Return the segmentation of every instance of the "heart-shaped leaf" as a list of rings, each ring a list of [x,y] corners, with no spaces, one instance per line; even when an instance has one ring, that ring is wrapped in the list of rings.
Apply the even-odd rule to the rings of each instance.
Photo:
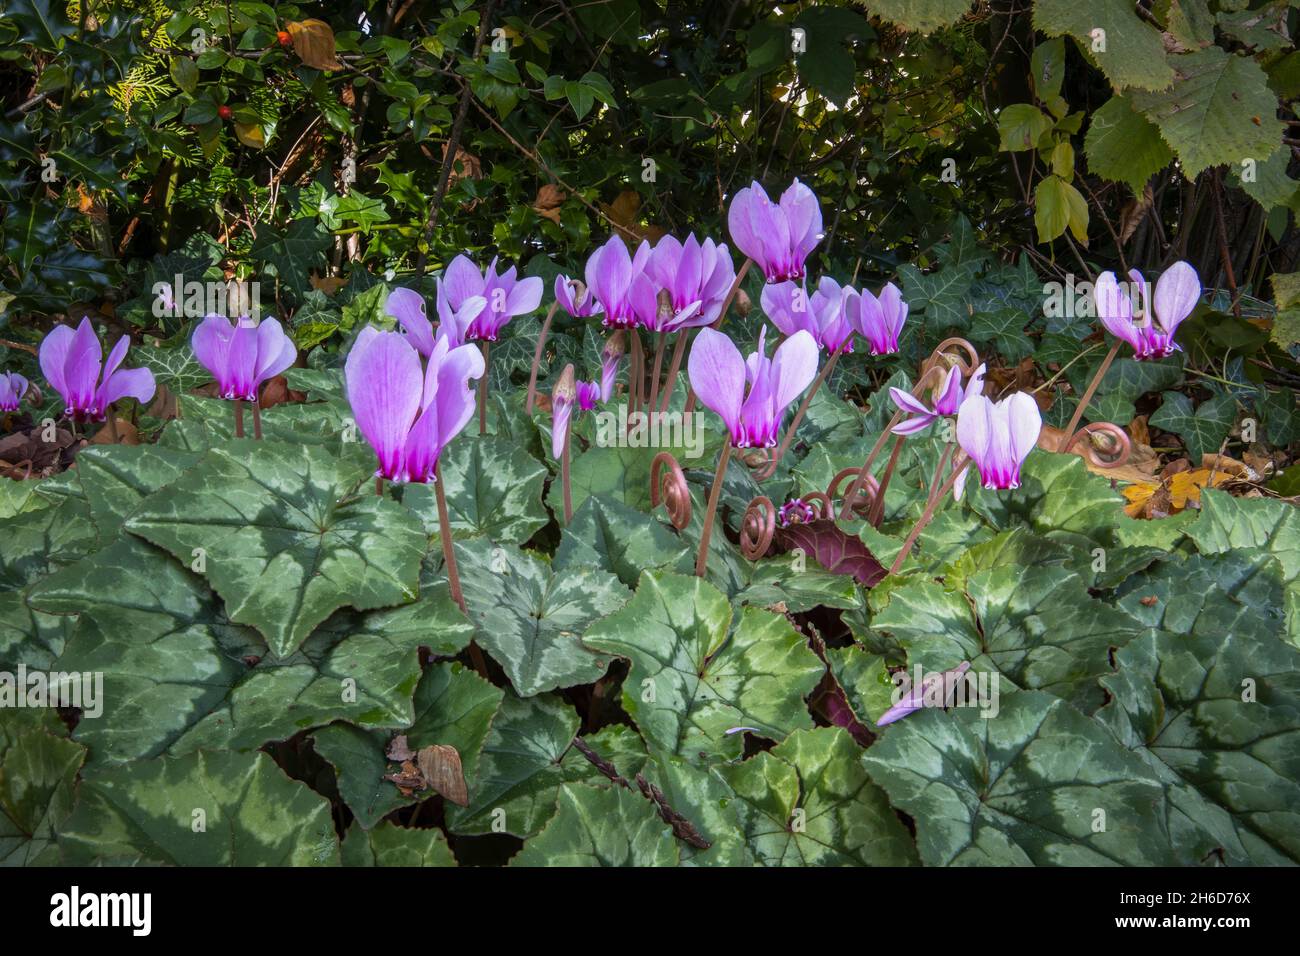
[[[201,571],[225,601],[231,619],[258,628],[275,654],[285,657],[298,649],[314,629],[338,608],[349,606],[364,610],[413,601],[426,540],[415,517],[394,503],[373,495],[355,458],[341,461],[321,448],[241,440],[211,451],[181,478],[143,503],[125,525],[128,530],[162,547],[189,566],[201,556]]]

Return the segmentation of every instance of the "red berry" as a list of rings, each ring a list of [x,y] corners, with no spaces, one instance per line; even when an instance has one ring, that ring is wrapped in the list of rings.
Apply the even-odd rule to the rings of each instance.
[[[230,107],[226,105],[221,105],[217,111],[220,118],[224,120],[230,120],[233,114],[233,113]]]
[[[277,31],[277,40],[282,47],[287,48],[292,45],[292,37],[287,31]]]

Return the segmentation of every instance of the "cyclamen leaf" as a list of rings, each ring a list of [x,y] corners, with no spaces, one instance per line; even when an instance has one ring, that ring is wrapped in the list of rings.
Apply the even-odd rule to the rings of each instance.
[[[527,842],[522,852],[511,860],[511,866],[675,866],[680,852],[670,826],[660,819],[652,804],[640,795],[621,787],[601,789],[581,784],[568,783],[559,788],[557,814],[538,835]]]
[[[83,774],[77,807],[59,834],[69,863],[159,862],[179,865],[234,866],[337,866],[340,852],[328,802],[301,782],[289,778],[263,753],[198,752],[181,758],[162,757]]]
[[[493,721],[476,772],[469,781],[470,803],[466,808],[447,806],[447,821],[452,832],[472,835],[500,831],[526,838],[538,832],[555,813],[557,790],[565,781],[607,786],[613,785],[571,744],[581,725],[577,714],[558,697],[545,696],[523,699],[507,694]],[[647,760],[643,743],[627,725],[613,725],[585,738],[587,744],[630,781]]]
[[[434,828],[405,828],[389,822],[385,822],[368,832],[358,825],[352,826],[346,834],[341,846],[341,858],[343,866],[368,867],[454,867],[458,865],[441,830]]]
[[[0,865],[49,865],[59,863],[57,840],[62,823],[72,810],[75,778],[86,757],[85,748],[52,731],[63,729],[52,711],[32,711],[7,707],[0,710]]]
[[[910,865],[916,862],[916,852],[909,833],[893,812],[883,792],[868,777],[860,761],[862,752],[845,730],[826,727],[795,732],[773,750],[758,754],[741,763],[722,765],[716,770],[736,793],[745,838],[756,860],[763,866]]]
[[[1281,578],[1278,561],[1253,551],[1230,551],[1210,557],[1194,556],[1180,564],[1166,563],[1130,582],[1122,603],[1153,628],[1148,635],[1117,652],[1118,673],[1102,680],[1112,699],[1096,715],[1165,782],[1175,845],[1195,864],[1218,850],[1229,864],[1292,865],[1300,861],[1300,653],[1275,637],[1281,620]]]
[[[612,574],[589,568],[554,570],[544,560],[520,549],[499,547],[485,540],[455,544],[464,594],[478,643],[500,663],[520,696],[531,696],[553,689],[591,683],[603,676],[609,660],[584,646],[579,637],[591,623],[625,605],[629,592]]]
[[[1108,731],[1060,699],[1034,691],[1003,694],[997,718],[985,719],[975,708],[925,709],[889,726],[861,758],[871,779],[885,789],[892,803],[915,819],[917,848],[926,865],[1170,865],[1176,861],[1163,811],[1164,790],[1149,768],[1122,747]]]
[[[626,586],[634,588],[641,571],[682,567],[684,560],[693,560],[688,544],[654,516],[644,513],[603,495],[593,495],[584,502],[561,532],[561,539],[554,561],[556,570],[572,567],[592,567],[615,573]]]
[[[419,564],[427,543],[416,518],[396,504],[369,493],[366,471],[317,447],[237,440],[222,448],[214,448],[183,477],[142,504],[126,525],[128,530],[162,547],[188,565],[201,553],[205,577],[224,600],[231,620],[258,628],[275,654],[284,657],[298,649],[314,629],[338,608],[348,606],[364,610],[409,602],[415,598]]]
[[[523,544],[548,523],[548,517],[541,497],[548,472],[545,466],[512,442],[493,436],[464,436],[448,448],[439,459],[453,537],[460,541],[472,536],[483,536],[502,544]],[[439,534],[434,486],[414,484],[403,489],[403,504],[418,514],[430,536]]]
[[[627,607],[593,625],[582,638],[586,645],[630,659],[631,670],[623,685],[623,705],[652,747],[697,762],[704,755],[738,756],[742,747],[742,735],[725,733],[738,726],[755,727],[759,734],[776,740],[812,723],[803,702],[824,674],[824,666],[783,616],[746,607],[735,621],[727,598],[713,586],[697,578],[675,574],[645,572]]]

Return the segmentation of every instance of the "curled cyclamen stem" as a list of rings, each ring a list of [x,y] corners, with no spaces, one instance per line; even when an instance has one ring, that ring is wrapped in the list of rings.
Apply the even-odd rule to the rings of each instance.
[[[755,481],[761,481],[771,476],[776,468],[775,448],[749,448],[740,458],[750,471]]]
[[[794,436],[819,388],[831,373],[842,351],[842,347],[833,351],[810,387],[806,392],[789,425],[776,452],[771,456],[770,463],[765,473],[754,475],[759,480],[765,480],[774,474],[780,462],[789,448]]]
[[[893,428],[903,420],[904,414],[901,410],[893,415],[880,434],[860,469],[857,478],[846,495],[838,520],[847,520],[850,512],[850,503],[856,501],[863,486],[869,478],[873,464],[889,437]],[[979,358],[972,347],[962,339],[948,339],[938,347],[924,364],[924,369],[912,391],[913,396],[920,396],[926,388],[938,384],[943,378],[945,374],[942,361],[936,361],[942,354],[943,349],[953,344],[965,344],[969,354]],[[883,499],[883,493],[877,493],[873,499],[878,502]]]
[[[736,297],[743,280],[753,263],[752,258],[746,258],[736,275],[721,308],[718,317],[710,327],[716,330],[720,327]],[[688,415],[693,411],[696,403],[696,397],[692,388],[688,393],[684,413]]]
[[[711,537],[724,476],[732,451],[732,446],[730,442],[724,445],[719,457],[718,465],[709,495],[695,568],[695,576],[704,577],[707,562],[709,541]]]
[[[921,532],[932,519],[939,504],[951,490],[961,474],[972,463],[970,458],[961,453],[955,461],[953,470],[936,495],[932,493],[921,516],[913,527],[888,572],[891,575],[897,573],[914,546]]]
[[[1123,428],[1110,422],[1091,423],[1069,437],[1063,444],[1060,451],[1067,452],[1081,439],[1087,438],[1084,448],[1084,453],[1089,462],[1097,467],[1107,469],[1120,467],[1127,462],[1131,454],[1132,447],[1130,438]],[[1109,448],[1103,449],[1094,436],[1106,436],[1109,440]]]
[[[235,426],[234,437],[239,438],[244,437],[244,416],[243,401],[237,398],[234,402],[234,420]]]
[[[687,329],[683,329],[677,333],[677,338],[669,368],[662,387],[662,395],[658,410],[661,414],[666,412],[670,404],[677,376],[684,357],[689,334]]]
[[[827,500],[826,517],[831,517],[839,486],[846,478],[853,477],[855,481],[851,488],[857,489],[852,499],[846,496],[841,518],[851,512],[864,519],[879,490],[878,483],[874,476],[868,474],[859,487],[856,480],[860,477],[858,468],[851,467],[842,470],[833,478],[825,494]]]
[[[657,508],[662,500],[666,505],[670,520],[674,527],[680,530],[689,525],[692,513],[692,503],[688,485],[679,464],[670,452],[659,452],[652,461],[650,475],[650,495],[652,508]],[[666,466],[668,471],[661,471]]]
[[[485,340],[481,342],[482,349],[484,370],[479,380],[478,394],[479,435],[486,434],[488,392],[489,342]]]
[[[543,323],[535,349],[531,367],[526,404],[526,412],[531,415],[535,404],[536,394],[536,385],[540,361],[549,333],[553,318],[560,303],[557,299],[550,307]]]
[[[775,531],[777,510],[771,499],[765,496],[759,496],[750,501],[742,518],[740,533],[740,545],[742,553],[749,560],[756,561],[765,555],[771,545]]]
[[[435,465],[434,474],[435,492],[441,544],[451,597],[463,613],[466,612],[466,604],[462,592],[454,550],[448,512],[439,464]]]
[[[950,337],[939,343],[922,365],[922,379],[930,373],[931,368],[939,366],[941,374],[946,373],[948,365],[960,367],[962,376],[967,378],[980,365],[980,356],[974,346],[966,339],[959,337]],[[958,349],[965,353],[965,358],[952,354],[951,349]]]
[[[1116,339],[1114,343],[1086,388],[1073,414],[1065,431],[1059,451],[1064,452],[1071,446],[1077,437],[1076,431],[1086,409],[1103,379],[1117,356],[1120,346],[1120,340]]]

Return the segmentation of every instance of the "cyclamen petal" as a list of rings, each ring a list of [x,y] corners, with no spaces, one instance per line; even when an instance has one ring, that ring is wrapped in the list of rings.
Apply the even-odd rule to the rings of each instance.
[[[428,317],[423,296],[413,290],[402,288],[395,288],[388,294],[384,307],[385,313],[396,318],[400,327],[406,334],[415,348],[426,357],[432,354],[434,343],[434,335],[432,323]]]
[[[297,349],[278,321],[269,317],[254,325],[253,319],[243,318],[233,321],[221,315],[208,315],[196,328],[191,338],[191,346],[198,361],[212,374],[221,398],[256,401],[262,385],[291,366],[297,357]]]
[[[348,400],[359,429],[379,458],[378,476],[394,481],[405,481],[404,454],[408,437],[420,409],[423,385],[419,354],[400,332],[382,332],[368,326],[359,334],[345,363],[345,381]]]
[[[958,413],[957,426],[957,441],[978,470],[985,489],[1006,489],[1019,487],[1021,464],[1035,446],[1041,430],[1041,414],[1033,397],[1027,393],[1019,392],[997,403],[981,395],[974,395],[964,401]]]
[[[702,328],[692,345],[688,359],[688,377],[692,388],[701,404],[718,414],[728,429],[733,444],[739,444],[743,439],[740,423],[741,407],[743,403],[746,378],[746,364],[739,351],[729,337],[723,333],[709,328]]]
[[[106,365],[101,366],[102,348],[88,319],[83,318],[75,332],[65,326],[56,326],[43,340],[38,353],[41,366],[48,382],[64,400],[66,414],[75,421],[101,421],[105,419],[107,407],[119,399],[130,396],[144,403],[152,399],[155,389],[154,374],[148,369],[120,369],[129,348],[129,339],[123,335],[115,344]]]
[[[0,411],[14,411],[18,409],[19,405],[29,386],[27,379],[19,373],[13,372],[2,372],[0,376]]]
[[[776,204],[772,203],[761,185],[756,182],[738,191],[728,210],[728,230],[737,248],[757,264],[770,283],[804,278],[806,258],[820,240],[822,220],[818,199],[809,188],[795,179]]]

